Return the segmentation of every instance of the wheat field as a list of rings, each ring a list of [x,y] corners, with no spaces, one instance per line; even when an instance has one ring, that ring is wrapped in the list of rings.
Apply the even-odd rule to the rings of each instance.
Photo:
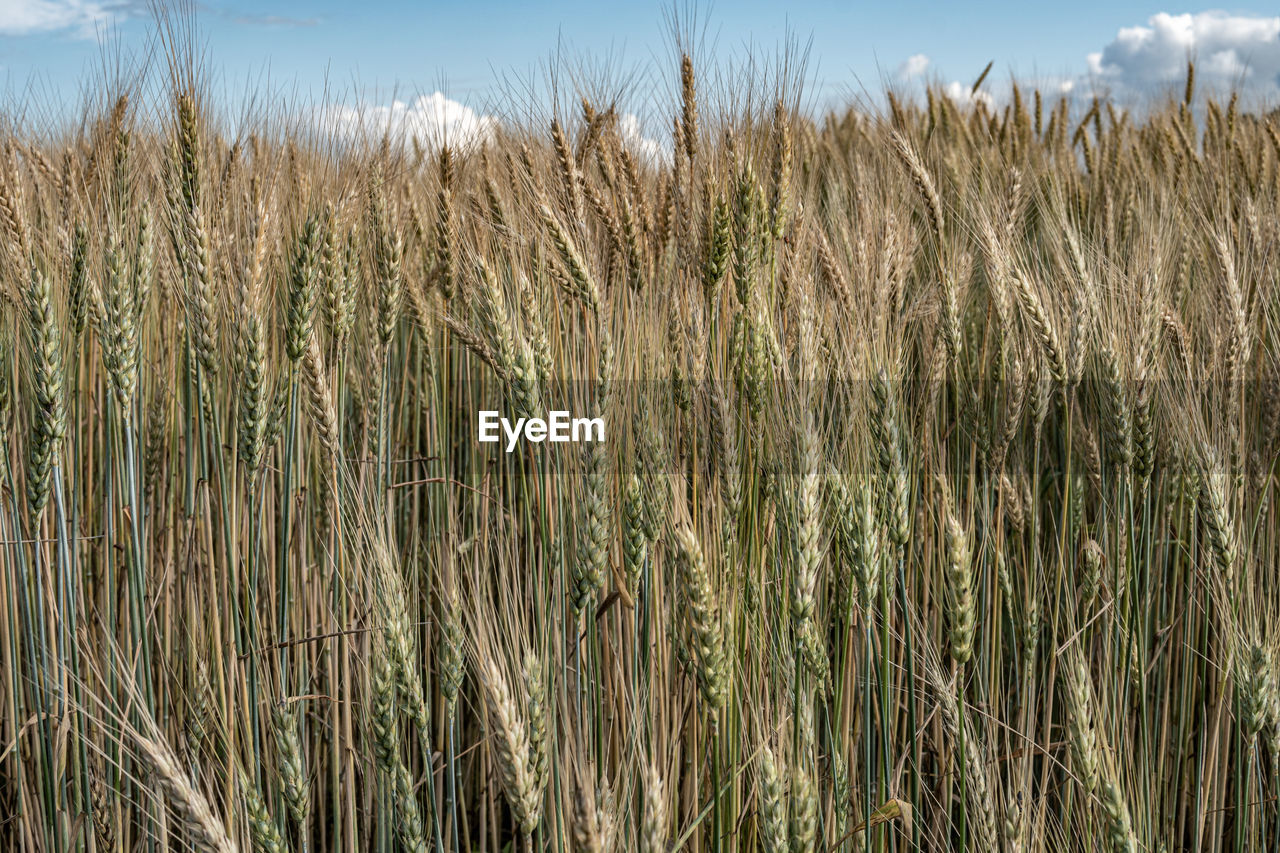
[[[162,85],[108,84],[76,125],[55,135],[8,120],[0,145],[0,848],[31,851],[464,851],[1280,850],[1280,674],[1277,670],[1280,523],[1271,511],[1280,445],[1280,120],[1194,87],[1131,109],[1013,87],[1007,101],[900,98],[814,117],[781,73],[728,98],[686,54],[662,97],[671,130],[658,157],[627,142],[617,105],[574,95],[575,107],[475,140],[376,138],[344,144],[303,132],[227,131],[193,65],[172,58]],[[490,409],[515,419],[561,411],[604,421],[606,441],[479,443],[476,414]]]

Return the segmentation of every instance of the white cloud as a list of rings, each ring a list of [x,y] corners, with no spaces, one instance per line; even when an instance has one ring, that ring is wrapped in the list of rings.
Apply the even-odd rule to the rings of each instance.
[[[618,131],[624,145],[639,158],[653,165],[666,164],[670,162],[671,154],[670,149],[657,140],[644,134],[639,118],[634,113],[626,113],[621,116],[618,123]]]
[[[1170,85],[1184,78],[1188,58],[1195,59],[1198,79],[1217,88],[1241,87],[1253,94],[1268,96],[1280,95],[1280,17],[1234,15],[1221,11],[1207,11],[1194,14],[1157,13],[1145,25],[1122,28],[1104,49],[1087,57],[1089,72],[1097,81],[1117,91],[1141,92]]]
[[[994,107],[994,97],[986,91],[981,90],[974,92],[971,85],[963,84],[958,81],[953,81],[945,87],[945,94],[958,105],[966,107],[982,101],[987,107]]]
[[[430,149],[445,142],[456,149],[485,144],[502,124],[497,118],[483,114],[438,92],[419,96],[408,102],[397,100],[388,105],[328,105],[316,111],[314,120],[319,131],[346,142],[376,144],[386,135],[396,142],[416,141]],[[618,131],[623,144],[640,160],[651,165],[668,164],[671,158],[670,146],[646,134],[638,115],[626,113],[618,118]]]
[[[902,81],[908,81],[922,76],[930,66],[930,58],[923,53],[910,56],[900,64],[896,72],[897,78]]]
[[[1119,98],[1139,99],[1183,84],[1188,59],[1195,61],[1198,91],[1238,90],[1247,101],[1273,103],[1280,100],[1280,16],[1260,16],[1212,10],[1186,14],[1156,13],[1142,25],[1119,28],[1113,39],[1098,51],[1086,54],[1084,66],[1076,73],[1021,81],[1074,98],[1105,92]],[[985,91],[971,94],[968,86],[956,81],[945,86],[943,91],[965,107],[980,99],[989,105],[1008,99],[1009,87],[996,80],[984,86]],[[931,67],[926,56],[917,53],[898,66],[898,78],[904,80]]]
[[[9,36],[68,31],[81,38],[94,38],[103,26],[124,15],[124,4],[91,0],[0,0],[0,34]]]
[[[449,98],[438,91],[429,95],[422,95],[407,103],[396,99],[390,106],[373,105],[353,106],[335,105],[320,110],[318,122],[322,130],[348,140],[376,142],[386,135],[398,141],[416,140],[428,146],[444,143],[460,148],[482,143],[491,137],[499,125],[497,120]]]

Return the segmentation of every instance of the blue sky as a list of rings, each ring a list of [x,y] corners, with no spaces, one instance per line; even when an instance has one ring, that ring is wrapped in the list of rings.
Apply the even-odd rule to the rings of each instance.
[[[1209,53],[1223,83],[1242,82],[1267,97],[1280,90],[1280,20],[1262,7],[1233,7],[1221,12],[1120,0],[1084,0],[1071,5],[1003,2],[752,2],[700,4],[696,16],[716,57],[740,55],[750,46],[770,53],[788,34],[811,47],[811,93],[818,104],[866,90],[877,94],[884,79],[906,87],[926,79],[967,84],[993,59],[995,87],[1010,75],[1064,83],[1103,78],[1112,89],[1161,83],[1184,64],[1188,50]],[[617,5],[576,0],[545,3],[489,2],[452,3],[202,0],[197,15],[208,58],[222,89],[233,97],[253,81],[269,80],[272,88],[307,102],[390,103],[391,97],[442,91],[450,98],[474,104],[490,102],[501,75],[529,77],[560,45],[621,68],[642,67],[666,74],[671,67],[670,2]],[[48,105],[77,103],[82,82],[101,67],[103,51],[96,34],[109,28],[126,48],[143,49],[150,26],[144,2],[131,0],[0,0],[0,72],[11,95],[34,92]]]

